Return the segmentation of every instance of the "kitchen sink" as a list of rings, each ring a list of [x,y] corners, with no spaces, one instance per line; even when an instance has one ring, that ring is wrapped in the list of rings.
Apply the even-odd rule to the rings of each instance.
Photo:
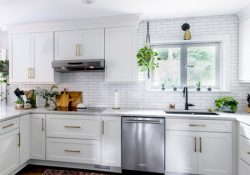
[[[217,113],[211,112],[205,112],[191,111],[165,111],[166,114],[175,114],[190,115],[219,115]]]

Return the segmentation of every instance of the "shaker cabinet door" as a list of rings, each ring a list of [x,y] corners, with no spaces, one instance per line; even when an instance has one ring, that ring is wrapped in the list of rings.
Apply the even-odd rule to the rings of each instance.
[[[136,48],[136,40],[137,42],[136,34],[137,32],[135,27],[122,27],[118,28],[109,28],[105,29],[105,64],[106,62],[105,69],[105,80],[109,82],[127,82],[136,81],[137,79],[137,71]]]

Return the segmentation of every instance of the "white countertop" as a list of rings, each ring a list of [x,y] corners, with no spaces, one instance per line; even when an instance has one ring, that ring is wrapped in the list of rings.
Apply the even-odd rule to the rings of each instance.
[[[15,110],[13,107],[3,106],[0,109],[0,122],[27,114],[35,113],[53,114],[57,114],[78,115],[95,115],[116,116],[135,116],[156,117],[164,117],[169,119],[173,118],[186,119],[192,119],[213,120],[227,120],[232,121],[237,120],[246,124],[250,125],[250,113],[245,112],[243,111],[235,113],[217,113],[220,115],[194,115],[172,114],[167,114],[163,111],[165,110],[157,109],[138,109],[124,108],[117,110],[113,110],[115,109],[108,108],[101,113],[76,112],[72,111],[73,112],[61,111],[53,111],[46,108],[40,108],[28,110]]]

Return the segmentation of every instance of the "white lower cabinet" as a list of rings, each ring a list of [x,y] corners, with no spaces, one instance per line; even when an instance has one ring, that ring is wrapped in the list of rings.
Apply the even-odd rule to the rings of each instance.
[[[198,160],[197,154],[198,148],[196,145],[196,152],[195,149],[195,139],[198,138],[196,132],[176,131],[167,131],[166,134],[166,159],[165,157],[166,165],[166,171],[171,172],[185,173],[196,174],[197,172],[197,158]]]
[[[170,126],[172,121],[166,121],[166,128],[172,128],[172,130],[167,130],[166,133],[166,174],[177,173],[191,174],[214,175],[232,175],[232,135],[229,131],[228,128],[223,132],[223,128],[211,128],[211,131],[209,131],[209,124],[212,121],[201,121],[189,120],[189,124],[190,128],[186,131],[174,126]],[[182,125],[182,122],[187,124],[187,121],[183,120],[179,120],[179,125]],[[213,132],[217,130],[221,130],[222,132]]]
[[[100,164],[100,141],[94,140],[90,140],[70,139],[69,139],[47,138],[47,160],[57,161],[68,162],[80,163],[93,164]]]
[[[28,115],[23,115],[25,116],[20,117],[20,165],[21,165],[27,162],[30,158],[30,116]]]
[[[0,136],[0,175],[8,175],[13,171],[19,166],[19,129],[17,129],[1,135]]]
[[[250,164],[249,164],[242,160],[240,160],[239,163],[239,175],[249,175],[250,173]]]
[[[102,119],[103,130],[102,133],[102,143],[101,148],[102,156],[102,165],[105,166],[121,167],[121,117],[115,116],[103,116]]]
[[[198,174],[211,175],[228,175],[232,174],[232,137],[231,133],[223,133],[203,132],[199,132],[198,137],[199,135],[199,145],[200,149],[198,155]]]
[[[249,175],[250,173],[250,126],[242,123],[240,123],[239,128],[239,175]]]
[[[30,124],[31,128],[30,127],[31,133],[31,137],[30,135],[31,141],[31,145],[30,155],[31,159],[45,160],[45,114],[31,114],[30,120]]]

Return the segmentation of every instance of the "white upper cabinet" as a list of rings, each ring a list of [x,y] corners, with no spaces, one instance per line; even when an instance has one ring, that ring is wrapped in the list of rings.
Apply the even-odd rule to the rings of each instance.
[[[74,59],[78,58],[78,31],[63,31],[61,32],[55,32],[55,60],[67,60]]]
[[[14,35],[10,37],[10,82],[27,82],[29,81],[28,76],[28,71],[31,66],[31,50],[30,35],[26,34],[21,34],[23,35]]]
[[[10,82],[13,83],[54,83],[54,71],[50,63],[53,61],[53,35],[52,31],[47,33],[27,34],[18,34],[10,36]]]
[[[109,82],[123,82],[136,81],[137,79],[137,71],[136,50],[137,32],[136,27],[120,27],[118,28],[109,28],[105,29],[105,60],[106,64],[105,71],[105,80]]]
[[[243,82],[250,82],[250,71],[249,67],[250,63],[250,48],[249,50],[250,42],[250,34],[249,30],[250,26],[250,19],[248,19],[246,20],[241,22],[239,26],[239,80]]]
[[[104,59],[104,29],[95,29],[91,30],[84,30],[80,31],[79,40],[79,55],[84,59]]]
[[[65,60],[86,59],[104,59],[104,29],[91,29],[89,30],[85,30],[67,31],[55,32],[55,60]]]
[[[34,70],[34,74],[33,82],[38,82],[36,83],[43,82],[54,82],[54,71],[51,65],[51,64],[53,60],[53,33],[40,33],[36,34],[33,34],[32,37],[32,45],[31,43],[32,49],[31,48],[32,54],[32,58],[34,59],[31,59],[32,63],[32,67],[36,70]]]

